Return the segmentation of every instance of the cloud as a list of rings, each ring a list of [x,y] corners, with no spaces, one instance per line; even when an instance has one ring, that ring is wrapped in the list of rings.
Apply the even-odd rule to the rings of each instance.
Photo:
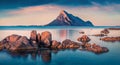
[[[59,7],[55,6],[52,6],[50,5],[48,6],[34,6],[28,7],[20,8],[16,10],[12,10],[7,13],[10,14],[16,14],[14,15],[21,14],[29,14],[36,13],[47,10],[51,9],[55,9]]]
[[[13,9],[23,7],[36,6],[40,5],[44,5],[53,4],[63,6],[91,6],[95,4],[96,3],[102,5],[102,6],[107,5],[116,4],[120,4],[120,0],[0,0],[0,8],[1,10],[8,9]]]

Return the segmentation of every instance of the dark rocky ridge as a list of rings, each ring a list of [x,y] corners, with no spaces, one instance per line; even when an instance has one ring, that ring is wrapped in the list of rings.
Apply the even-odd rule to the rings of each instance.
[[[80,18],[68,13],[69,12],[67,12],[63,10],[62,10],[57,18],[45,26],[94,26],[90,21],[86,21],[86,22],[81,19]]]

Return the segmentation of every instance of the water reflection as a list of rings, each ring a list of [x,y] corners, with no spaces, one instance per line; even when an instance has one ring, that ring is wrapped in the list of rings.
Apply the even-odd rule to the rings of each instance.
[[[43,50],[39,50],[35,51],[35,50],[23,52],[8,52],[8,54],[10,54],[12,58],[21,58],[21,57],[25,59],[28,59],[29,55],[31,58],[29,59],[35,60],[33,61],[38,60],[36,59],[41,57],[42,61],[46,63],[49,63],[51,60],[51,50],[49,49],[41,49]]]

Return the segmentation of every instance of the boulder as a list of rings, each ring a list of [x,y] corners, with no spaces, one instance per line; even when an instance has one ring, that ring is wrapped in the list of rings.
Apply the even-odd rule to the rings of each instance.
[[[36,30],[32,30],[30,36],[30,40],[33,41],[37,41],[37,31]]]
[[[109,51],[108,48],[99,46],[100,45],[96,45],[95,43],[93,44],[92,45],[92,50],[91,51],[97,54],[107,52]]]
[[[37,36],[38,42],[39,44],[41,40],[41,36],[39,32]]]
[[[103,47],[99,46],[101,45],[97,45],[94,43],[95,44],[85,43],[82,45],[82,50],[90,51],[94,53],[98,54],[106,52],[110,51],[107,49],[109,48]]]
[[[51,48],[53,49],[57,49],[57,48],[60,44],[60,42],[57,42],[55,39],[54,41],[53,39]]]
[[[78,32],[81,34],[82,34],[86,33],[83,31]]]
[[[13,34],[14,35],[11,35],[7,37],[1,41],[1,44],[3,44],[5,49],[7,49],[11,51],[20,50],[29,49],[33,48],[31,44],[30,45],[29,40],[26,36],[22,36]]]
[[[0,42],[0,51],[4,49],[4,45]]]
[[[79,48],[80,46],[80,44],[76,42],[72,41],[68,39],[65,40],[61,43],[63,44],[61,44],[63,49],[67,49],[68,47],[68,49]]]
[[[41,45],[45,47],[50,47],[51,46],[52,38],[52,34],[50,32],[46,31],[44,32],[42,32],[41,35]]]
[[[37,47],[39,45],[37,44],[38,40],[37,31],[36,30],[32,30],[30,36],[30,41],[33,46]]]
[[[78,38],[77,40],[80,41],[84,43],[89,42],[91,40],[87,35],[83,35],[83,36]]]
[[[61,44],[57,46],[57,49],[63,49],[63,48],[62,44]]]
[[[103,34],[109,34],[109,30],[107,29],[105,29],[100,32]]]

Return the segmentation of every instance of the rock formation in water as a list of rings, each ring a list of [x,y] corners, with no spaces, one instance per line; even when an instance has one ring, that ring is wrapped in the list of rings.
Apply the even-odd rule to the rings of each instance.
[[[52,34],[50,32],[46,31],[44,32],[42,32],[41,35],[41,45],[43,45],[45,47],[49,47],[53,44],[51,44],[52,40]]]
[[[25,36],[23,36],[12,34],[14,35],[11,35],[2,40],[0,43],[3,47],[4,48],[10,51],[21,50],[25,49],[29,49],[34,48],[30,43],[29,39]]]
[[[87,35],[83,35],[83,36],[78,38],[77,40],[83,43],[81,44],[82,48],[79,50],[85,50],[93,52],[97,54],[107,52],[109,51],[108,48],[104,47],[99,46],[101,45],[97,45],[94,43],[95,44],[87,43],[91,40],[90,39]]]
[[[107,29],[105,29],[101,31],[101,34],[109,34],[109,30]]]
[[[120,41],[120,36],[118,37],[108,37],[100,38],[100,40],[108,42],[111,42]]]
[[[0,50],[5,49],[9,51],[18,51],[16,52],[21,51],[36,50],[40,49],[44,49],[44,48],[56,50],[57,48],[58,50],[65,49],[77,49],[81,48],[86,50],[89,51],[96,53],[101,53],[106,52],[109,50],[105,47],[102,47],[98,45],[94,44],[87,43],[91,40],[87,35],[83,35],[83,36],[78,38],[77,40],[81,42],[83,43],[81,43],[75,42],[70,40],[70,39],[63,40],[62,43],[55,40],[52,40],[52,35],[49,31],[45,31],[40,34],[39,32],[38,34],[36,30],[32,30],[34,31],[31,31],[30,35],[30,39],[29,39],[25,36],[15,35],[15,34],[8,36],[4,39],[1,41],[0,42]],[[48,59],[43,59],[46,60]]]

